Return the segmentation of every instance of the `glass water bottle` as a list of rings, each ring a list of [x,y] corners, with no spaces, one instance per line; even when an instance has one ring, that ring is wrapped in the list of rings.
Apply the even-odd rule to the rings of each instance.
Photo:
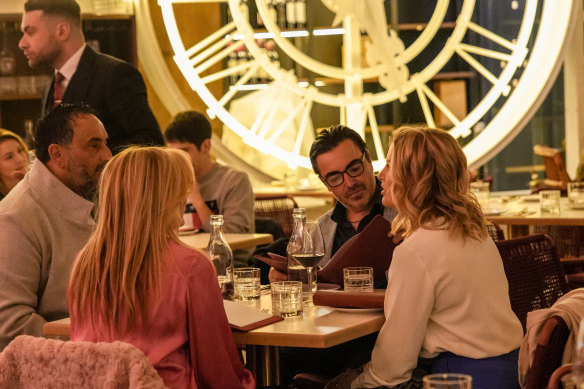
[[[232,300],[234,292],[233,275],[234,263],[232,250],[226,241],[222,231],[224,222],[223,215],[213,215],[210,217],[211,231],[210,238],[207,250],[209,256],[217,272],[218,282],[224,299]]]

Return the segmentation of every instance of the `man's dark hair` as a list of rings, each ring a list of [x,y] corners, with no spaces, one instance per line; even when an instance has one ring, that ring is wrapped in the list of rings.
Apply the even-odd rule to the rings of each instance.
[[[27,0],[24,5],[25,12],[39,10],[48,15],[56,15],[65,17],[80,24],[81,20],[81,12],[79,4],[74,0]]]
[[[167,128],[164,134],[166,142],[178,142],[193,143],[200,151],[200,147],[204,140],[212,138],[212,129],[210,123],[204,115],[195,111],[184,111],[176,115],[171,123]]]
[[[309,155],[313,170],[318,175],[320,175],[316,161],[317,156],[330,151],[340,144],[342,142],[348,139],[352,141],[359,148],[361,152],[366,153],[366,158],[369,159],[366,143],[364,141],[358,133],[348,127],[341,125],[334,125],[321,131],[315,139],[311,147]]]
[[[38,121],[35,128],[35,155],[41,162],[46,163],[50,160],[48,149],[51,144],[58,144],[63,146],[72,142],[74,133],[73,129],[74,121],[78,116],[87,115],[92,115],[97,116],[97,112],[88,105],[81,103],[73,104],[62,104],[55,107],[44,114]]]

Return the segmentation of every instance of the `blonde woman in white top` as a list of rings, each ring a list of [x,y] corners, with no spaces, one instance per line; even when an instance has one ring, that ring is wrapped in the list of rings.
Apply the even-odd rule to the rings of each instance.
[[[392,232],[404,236],[404,242],[395,249],[388,273],[388,287],[385,300],[386,321],[380,332],[369,363],[357,372],[348,373],[343,377],[337,377],[338,387],[365,388],[381,387],[414,388],[422,387],[421,378],[424,374],[448,372],[464,373],[473,375],[473,389],[505,389],[518,387],[517,372],[517,354],[523,335],[522,326],[512,310],[508,294],[508,285],[501,258],[494,243],[486,232],[485,219],[475,198],[468,192],[469,180],[466,157],[454,138],[442,130],[423,128],[402,128],[395,134],[389,150],[386,165],[379,174],[383,189],[383,205],[397,208],[398,214],[392,224]]]

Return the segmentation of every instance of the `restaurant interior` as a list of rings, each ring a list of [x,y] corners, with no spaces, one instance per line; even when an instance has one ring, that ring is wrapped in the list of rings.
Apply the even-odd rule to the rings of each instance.
[[[584,157],[584,7],[581,0],[475,0],[384,0],[368,8],[340,0],[78,0],[83,14],[83,29],[88,46],[137,66],[146,81],[149,104],[162,130],[168,126],[177,113],[188,110],[204,112],[213,128],[213,158],[248,173],[255,195],[255,217],[276,219],[287,238],[294,233],[293,208],[305,208],[307,219],[314,219],[334,207],[337,200],[313,171],[308,157],[311,145],[321,130],[341,123],[357,131],[365,140],[376,173],[383,168],[394,129],[404,125],[426,125],[448,131],[461,145],[477,183],[487,182],[486,196],[474,185],[484,211],[502,257],[509,282],[511,304],[525,330],[527,312],[551,307],[560,296],[584,285],[584,198],[572,203],[571,191]],[[326,308],[340,298],[321,293],[303,318],[312,317],[309,324],[287,319],[267,324],[271,302],[262,296],[253,314],[231,307],[233,317],[246,317],[232,334],[259,387],[276,387],[280,382],[280,347],[327,348],[379,331],[383,324],[383,291],[376,290],[359,307],[368,311],[356,316]],[[0,127],[10,129],[27,141],[41,112],[41,94],[53,71],[50,67],[30,69],[18,46],[23,0],[3,0],[0,9]],[[523,388],[555,388],[567,368],[551,375],[561,365],[566,339],[579,335],[577,329],[568,329],[562,318],[548,321],[532,349],[535,360]],[[258,231],[251,241],[226,233],[231,249],[270,244],[274,237]],[[45,327],[48,338],[69,339],[69,318]],[[293,383],[300,388],[324,387],[318,375],[300,374]],[[560,190],[557,212],[543,210],[543,192]],[[196,234],[180,238],[193,247],[206,249],[209,235]],[[360,255],[372,247],[347,247],[344,256]],[[525,239],[516,245],[504,242]]]

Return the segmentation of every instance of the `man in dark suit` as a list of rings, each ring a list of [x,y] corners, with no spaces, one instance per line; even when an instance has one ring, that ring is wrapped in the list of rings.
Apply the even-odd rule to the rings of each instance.
[[[124,147],[131,144],[163,145],[164,141],[158,124],[148,104],[145,83],[139,71],[124,61],[96,52],[86,45],[82,29],[80,6],[73,0],[27,0],[21,26],[23,36],[19,43],[31,67],[48,65],[55,69],[54,76],[43,92],[43,112],[52,107],[61,103],[84,102],[97,110],[99,118],[108,132],[110,149],[116,154]]]

